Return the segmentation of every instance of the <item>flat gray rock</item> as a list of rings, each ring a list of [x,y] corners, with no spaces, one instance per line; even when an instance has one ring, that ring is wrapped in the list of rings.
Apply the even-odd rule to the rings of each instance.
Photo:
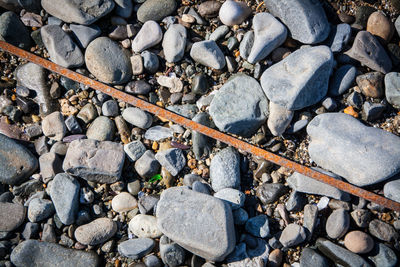
[[[186,164],[186,160],[182,150],[177,148],[171,148],[171,149],[160,151],[155,155],[155,157],[160,163],[163,167],[167,169],[167,170],[172,176],[176,176],[185,166]]]
[[[268,114],[268,101],[259,84],[254,78],[242,74],[235,76],[223,85],[216,93],[210,105],[209,111],[215,125],[222,131],[224,131],[239,135],[249,136],[255,133],[262,124],[266,121]]]
[[[146,130],[144,137],[149,140],[155,141],[159,141],[164,139],[173,137],[173,130],[170,128],[164,127],[157,125],[155,126],[150,128]]]
[[[20,226],[24,221],[26,217],[26,210],[24,206],[19,204],[13,203],[4,202],[0,202],[0,232],[9,232],[14,230]]]
[[[144,23],[150,20],[161,21],[161,20],[174,12],[177,6],[177,4],[175,0],[146,0],[140,7],[137,12],[137,17],[140,22]]]
[[[307,0],[264,0],[265,5],[272,15],[279,18],[288,28],[293,39],[294,39],[306,44],[313,44],[321,42],[327,38],[330,31],[330,27],[324,9],[319,1]]]
[[[55,208],[57,214],[63,224],[68,225],[74,223],[79,207],[79,196],[80,184],[76,179],[69,175],[64,173],[60,173],[55,176],[51,183],[50,190],[50,196]]]
[[[396,72],[392,72],[387,74],[386,74],[384,79],[385,87],[385,95],[388,102],[392,105],[397,108],[400,108],[400,73]]]
[[[36,267],[34,266],[49,267],[57,266],[64,267],[95,267],[100,265],[100,260],[95,252],[88,252],[80,250],[72,249],[53,243],[45,242],[41,242],[37,240],[26,240],[17,245],[11,253],[11,262],[18,267]]]
[[[22,145],[18,143],[12,139],[0,133],[0,182],[12,185],[19,184],[23,182],[28,179],[31,174],[38,168],[38,161],[34,155],[27,149]]]
[[[351,116],[343,113],[326,113],[317,116],[307,125],[307,132],[311,138],[309,149],[309,154],[312,160],[321,167],[343,177],[353,184],[359,186],[364,186],[374,184],[385,180],[400,172],[400,138],[390,133],[380,129],[366,126]]]
[[[120,243],[118,246],[118,252],[125,257],[127,257],[134,260],[139,259],[146,255],[150,253],[154,247],[155,243],[152,239],[148,238],[135,238]]]
[[[211,196],[193,191],[189,189],[180,187],[175,187],[163,191],[160,200],[157,205],[157,209],[156,213],[158,228],[168,237],[187,250],[203,258],[213,261],[220,261],[233,251],[236,242],[233,219],[231,210],[229,206],[221,200]]]
[[[247,59],[248,63],[254,64],[259,61],[265,58],[276,48],[283,44],[287,36],[287,32],[286,27],[273,16],[271,14],[263,12],[265,13],[258,13],[254,16],[253,20],[254,38],[254,42],[252,46],[251,51]]]
[[[182,105],[172,105],[167,107],[167,110],[169,110],[187,118],[192,119],[193,119],[198,112],[199,110],[196,105],[192,104],[186,104]]]
[[[222,150],[215,155],[211,161],[210,170],[210,175],[211,185],[214,191],[217,192],[222,189],[227,188],[231,188],[238,189],[240,185],[240,157],[237,151],[233,147],[229,147]]]
[[[251,218],[246,221],[245,227],[246,231],[254,236],[262,238],[266,238],[270,235],[269,220],[267,216],[263,214],[259,215]]]
[[[70,143],[66,156],[63,163],[63,168],[65,172],[78,176],[89,181],[100,183],[114,183],[120,179],[125,158],[125,153],[121,144],[108,141],[99,142],[99,141],[87,139],[83,139],[81,140],[76,140]]]
[[[187,34],[185,27],[179,24],[172,24],[165,33],[162,45],[166,61],[171,63],[176,62],[182,59],[185,51],[186,46]]]
[[[73,34],[76,38],[77,42],[82,48],[86,48],[92,40],[93,40],[101,34],[101,32],[100,28],[96,25],[87,26],[83,25],[74,24],[70,24],[69,26]]]
[[[28,28],[25,26],[16,14],[10,11],[8,11],[1,14],[0,19],[0,38],[11,44],[19,47],[24,49],[28,49],[31,46],[32,42]]]
[[[216,42],[222,38],[226,36],[226,35],[229,31],[230,30],[228,26],[224,25],[217,27],[211,34],[208,39]],[[227,2],[229,2],[228,0]]]
[[[357,72],[357,70],[354,66],[350,65],[343,65],[335,71],[329,85],[329,94],[333,96],[338,96],[344,93],[352,86],[355,81]]]
[[[304,48],[297,50],[281,61],[268,68],[263,74],[261,78],[261,85],[269,100],[284,107],[289,110],[298,110],[310,106],[319,102],[326,94],[328,90],[329,78],[332,71],[333,63],[333,55],[330,49],[326,46],[317,46]]]
[[[246,198],[244,193],[236,189],[230,188],[224,188],[215,193],[214,196],[227,202],[230,206],[232,210],[235,210],[240,208],[244,206],[245,201],[245,197]]]
[[[139,53],[143,51],[156,45],[162,41],[163,36],[161,28],[158,23],[152,20],[150,20],[145,23],[144,24],[132,42],[132,49],[135,53]]]
[[[41,3],[43,8],[48,13],[55,17],[56,17],[67,23],[74,23],[86,25],[90,25],[113,10],[115,5],[114,1],[110,0],[97,1],[87,0],[42,0]]]
[[[132,77],[132,68],[130,60],[130,55],[129,51],[121,47],[114,41],[106,37],[99,37],[92,41],[88,46],[85,52],[85,62],[88,69],[97,79],[104,83],[117,84],[128,82]]]
[[[224,68],[226,64],[225,58],[223,53],[214,40],[208,40],[204,41],[197,42],[193,44],[190,52],[190,56],[197,62],[201,64],[218,70]]]

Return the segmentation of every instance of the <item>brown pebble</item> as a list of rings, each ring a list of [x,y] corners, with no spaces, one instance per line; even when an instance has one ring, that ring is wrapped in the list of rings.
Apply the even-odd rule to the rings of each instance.
[[[203,17],[208,18],[212,18],[217,16],[220,8],[222,4],[216,1],[206,1],[199,5],[198,10],[199,14]]]
[[[268,260],[269,260],[268,265],[270,267],[277,267],[281,266],[283,255],[282,251],[279,249],[274,249],[270,254]]]
[[[383,85],[383,80],[384,76],[382,73],[378,72],[372,72],[357,76],[356,81],[362,93],[367,97],[377,98],[381,98],[382,97],[384,92]]]
[[[381,11],[376,11],[369,16],[367,24],[367,31],[383,40],[383,41],[388,42],[390,41],[393,35],[394,31],[394,27],[388,16],[387,16]]]
[[[355,19],[354,16],[352,16],[342,12],[341,11],[338,15],[339,18],[341,22],[349,24],[352,24],[353,23]]]
[[[352,231],[347,234],[344,239],[344,244],[346,248],[355,253],[366,253],[370,252],[373,248],[374,246],[374,242],[372,238],[367,234],[361,231]]]

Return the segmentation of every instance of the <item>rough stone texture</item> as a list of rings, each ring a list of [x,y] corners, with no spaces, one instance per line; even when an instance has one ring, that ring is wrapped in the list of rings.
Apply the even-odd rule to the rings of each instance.
[[[54,243],[42,242],[35,240],[27,240],[22,242],[16,247],[13,250],[11,254],[11,261],[15,266],[20,267],[34,266],[49,267],[57,266],[62,267],[95,267],[100,265],[100,260],[96,253],[67,248],[63,246]]]
[[[134,238],[136,239],[131,239],[123,242],[118,245],[118,252],[122,255],[129,258],[134,260],[139,259],[151,252],[155,244],[155,243],[152,239],[148,238]]]
[[[180,266],[184,264],[186,254],[184,249],[164,235],[160,238],[160,252],[161,258],[164,264],[168,266]]]
[[[50,200],[38,198],[34,198],[36,199],[32,199],[29,203],[28,212],[28,218],[30,222],[38,222],[48,218],[48,217],[52,216],[55,211],[53,203]]]
[[[355,80],[356,76],[357,70],[354,66],[350,65],[344,65],[337,69],[334,73],[330,83],[329,90],[329,94],[333,96],[338,96],[344,93],[351,87]]]
[[[182,150],[177,148],[171,148],[171,149],[160,151],[155,155],[155,157],[160,163],[163,167],[167,169],[167,171],[172,174],[171,175],[175,176],[184,168],[186,164],[186,160]]]
[[[19,227],[24,221],[26,216],[26,211],[24,206],[19,204],[4,202],[0,202],[0,231],[3,232],[7,232],[12,231]]]
[[[392,72],[387,74],[386,74],[384,79],[385,87],[385,95],[388,102],[392,105],[397,108],[400,108],[400,73],[396,72]]]
[[[197,42],[193,44],[190,52],[190,56],[197,62],[203,65],[219,70],[224,68],[226,64],[225,58],[223,53],[216,43],[215,41],[209,40],[207,41],[203,41]]]
[[[149,19],[142,27],[132,42],[132,49],[135,53],[139,53],[147,49],[156,45],[161,42],[163,36],[161,28],[157,22],[150,20]]]
[[[299,49],[294,52],[281,61],[268,68],[263,74],[261,78],[261,84],[263,89],[269,100],[284,107],[289,110],[298,110],[317,103],[325,96],[328,90],[329,77],[332,71],[333,63],[333,55],[330,49],[326,46],[317,46]]]
[[[292,120],[294,113],[293,111],[288,110],[280,105],[275,104],[271,101],[269,104],[269,114],[267,124],[270,131],[274,136],[281,136],[289,125]]]
[[[286,247],[290,247],[295,246],[305,241],[307,236],[304,227],[294,223],[291,223],[283,230],[281,236],[279,240],[285,248]]]
[[[124,146],[124,150],[127,155],[131,161],[135,162],[137,160],[145,153],[146,149],[142,142],[138,140],[136,141],[134,141],[125,145]]]
[[[324,9],[319,1],[307,0],[265,0],[265,5],[272,15],[279,18],[288,28],[293,39],[294,39],[306,44],[312,44],[324,41],[327,37],[330,31],[330,26],[326,17]]]
[[[42,27],[40,31],[43,42],[49,54],[51,61],[66,68],[81,67],[84,63],[83,54],[78,46],[74,42],[70,36],[65,32],[64,32],[60,26],[54,25],[48,25],[43,27]]]
[[[159,162],[155,159],[155,155],[154,154],[151,150],[148,150],[136,161],[134,166],[136,171],[141,177],[146,178],[150,178],[157,174],[160,168],[160,166]]]
[[[187,250],[206,259],[213,261],[221,261],[235,248],[235,234],[232,213],[230,207],[221,200],[205,194],[195,192],[189,189],[175,187],[163,191],[159,202],[158,202],[156,214],[158,227],[165,235],[173,240]]]
[[[307,133],[311,136],[311,141],[309,147],[309,154],[312,160],[316,162],[319,166],[343,177],[353,184],[360,186],[369,185],[383,181],[391,177],[400,171],[400,138],[383,130],[366,126],[351,116],[343,113],[327,113],[316,116],[307,126]]]
[[[132,69],[130,61],[130,55],[129,51],[121,47],[114,41],[106,37],[98,37],[89,44],[85,52],[85,62],[88,69],[96,78],[102,82],[113,84],[119,84],[124,83],[130,80],[132,76]]]
[[[229,147],[222,150],[214,156],[211,162],[210,169],[210,173],[211,185],[214,191],[217,192],[224,188],[233,188],[238,189],[240,185],[240,158],[238,153],[233,147]]]
[[[23,183],[38,167],[38,161],[35,156],[33,156],[31,152],[21,145],[12,139],[0,133],[0,162],[3,164],[0,164],[0,182],[13,185]]]
[[[89,181],[92,181],[100,183],[113,183],[119,180],[121,175],[125,156],[122,145],[108,141],[101,142],[84,138],[83,140],[76,140],[70,143],[66,156],[63,163],[63,168],[66,172],[80,177]]]
[[[345,54],[354,59],[358,61],[362,64],[372,69],[386,74],[392,69],[392,63],[390,58],[387,54],[385,50],[376,38],[370,33],[366,31],[359,31],[354,40],[352,48],[347,52]]]
[[[168,62],[177,62],[183,58],[186,46],[187,34],[185,27],[179,24],[172,24],[165,33],[162,45],[165,57]]]
[[[128,122],[133,125],[140,128],[146,129],[150,127],[153,121],[152,116],[148,113],[138,108],[132,107],[130,107],[125,109],[122,113],[122,117]]]
[[[350,226],[350,217],[347,211],[343,209],[336,209],[338,210],[334,210],[328,218],[326,222],[326,231],[328,236],[333,239],[337,239],[343,237],[346,233],[348,230]]]
[[[268,115],[268,101],[263,92],[258,82],[253,78],[246,75],[236,75],[222,86],[217,92],[210,105],[209,111],[215,125],[222,131],[226,131],[235,134],[246,136],[250,136],[265,122]]]
[[[92,246],[104,243],[106,241],[112,237],[116,233],[117,229],[117,224],[109,218],[100,218],[93,221],[88,224],[82,225],[77,228],[74,233],[76,240],[82,244],[86,245],[90,245]]]
[[[48,137],[56,141],[61,141],[64,137],[66,133],[66,128],[63,116],[59,110],[48,115],[44,118],[42,122],[42,126],[43,134]]]
[[[140,22],[144,23],[150,20],[161,21],[161,20],[174,12],[177,6],[176,1],[174,0],[148,0],[143,4],[142,4],[137,12],[137,17]]]
[[[376,219],[374,219],[369,223],[368,228],[370,234],[379,239],[383,241],[390,242],[391,242],[398,239],[399,235],[399,233],[395,230],[393,226],[380,220]]]
[[[1,14],[0,19],[0,39],[3,39],[11,44],[19,47],[24,49],[28,49],[32,43],[30,36],[29,30],[25,26],[16,14],[10,11],[8,11]]]
[[[136,236],[140,238],[159,238],[162,234],[162,233],[158,228],[157,224],[157,220],[155,216],[147,215],[143,214],[139,214],[132,218],[132,219],[129,223],[129,230]]]
[[[115,5],[114,1],[110,0],[97,1],[85,0],[42,0],[41,2],[42,6],[46,11],[53,16],[58,18],[68,23],[75,23],[79,24],[88,25],[93,23],[113,10]]]
[[[343,23],[341,24],[335,25],[331,27],[330,33],[327,42],[327,44],[331,49],[333,53],[337,53],[341,52],[350,39],[351,35],[351,27],[349,24]]]

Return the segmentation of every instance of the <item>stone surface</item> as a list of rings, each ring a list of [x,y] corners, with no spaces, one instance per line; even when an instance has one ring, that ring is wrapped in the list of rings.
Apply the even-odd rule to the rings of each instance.
[[[179,24],[172,24],[165,33],[162,45],[165,57],[168,62],[177,62],[183,58],[186,46],[187,34],[185,27]]]
[[[8,11],[1,14],[0,19],[0,39],[3,39],[11,44],[19,47],[24,49],[28,49],[32,43],[30,36],[30,34],[28,30],[16,14],[10,11]]]
[[[168,266],[180,266],[184,264],[185,258],[185,250],[177,244],[168,238],[167,236],[163,235],[160,239],[160,252],[161,258],[164,264]]]
[[[52,216],[55,211],[55,209],[53,203],[49,200],[45,199],[35,198],[36,199],[31,199],[33,200],[29,202],[28,213],[28,218],[30,222],[38,222],[48,218],[48,217]]]
[[[0,202],[0,231],[3,232],[9,232],[14,230],[20,226],[24,221],[26,216],[26,211],[24,206],[19,204],[4,202]]]
[[[100,218],[93,221],[88,224],[82,225],[77,228],[74,233],[76,240],[82,244],[86,245],[90,245],[92,246],[104,243],[106,241],[112,237],[116,233],[117,229],[117,224],[109,218]]]
[[[285,248],[286,247],[290,247],[295,246],[305,241],[307,236],[304,227],[294,223],[290,223],[292,224],[287,225],[283,231],[279,240]]]
[[[128,18],[131,16],[133,9],[133,4],[131,0],[114,0],[114,1],[116,5],[115,9],[115,13],[119,16],[123,18]]]
[[[233,147],[229,147],[222,150],[214,156],[211,162],[210,169],[210,173],[211,185],[214,191],[217,192],[222,189],[227,188],[233,188],[238,189],[240,185],[240,158],[238,153]]]
[[[206,157],[211,153],[212,149],[212,139],[211,139],[207,136],[195,131],[192,131],[192,137],[193,151],[197,160],[203,157]],[[192,120],[208,127],[212,127],[214,126],[212,122],[208,113],[203,112],[196,115]]]
[[[371,235],[372,235],[380,240],[388,242],[392,242],[393,240],[397,240],[399,236],[398,232],[395,230],[393,226],[377,219],[374,219],[369,223],[368,228],[369,231]]]
[[[94,181],[100,183],[113,183],[119,180],[121,175],[125,156],[122,145],[108,141],[99,142],[99,141],[87,139],[77,140],[70,143],[66,156],[63,163],[63,168],[65,172],[78,176],[89,181]]]
[[[390,248],[382,243],[377,243],[374,248],[371,252],[371,254],[373,254],[368,257],[376,266],[382,266],[395,267],[398,261],[397,257],[394,251]]]
[[[146,130],[145,134],[145,138],[149,140],[155,141],[159,141],[164,139],[173,137],[173,132],[171,128],[164,127],[160,126],[157,125]]]
[[[346,235],[344,239],[344,244],[346,248],[355,253],[361,254],[370,252],[374,247],[374,242],[372,238],[367,234],[361,231],[353,231],[346,234]]]
[[[228,188],[224,188],[215,193],[214,196],[227,202],[233,210],[239,209],[239,208],[244,206],[245,198],[245,194],[242,192],[236,189]],[[195,186],[193,183],[193,187]],[[199,182],[194,182],[197,183]]]
[[[371,72],[361,75],[357,76],[356,79],[357,84],[364,96],[374,98],[380,98],[382,97],[384,93],[383,84],[383,79],[384,77],[382,73],[378,72]]]
[[[229,132],[235,134],[246,136],[250,136],[265,122],[268,115],[268,101],[263,92],[259,84],[255,79],[245,75],[236,75],[219,89],[211,103],[209,111],[214,123],[220,130]]]
[[[317,103],[326,95],[328,88],[329,77],[332,71],[333,63],[333,56],[331,50],[325,46],[318,46],[299,49],[291,54],[281,61],[268,68],[263,74],[261,78],[261,85],[269,100],[284,107],[289,110],[297,110]]]
[[[162,234],[157,225],[157,218],[154,216],[142,214],[139,214],[132,218],[132,219],[129,223],[129,230],[136,236],[140,238],[159,238]]]
[[[338,210],[334,210],[328,218],[326,222],[326,231],[328,236],[333,239],[337,239],[343,237],[347,232],[350,226],[350,217],[347,211],[343,209],[336,209]]]
[[[65,32],[64,32],[60,26],[54,25],[48,25],[41,28],[41,34],[42,40],[49,54],[51,61],[66,68],[81,67],[84,63],[83,54],[78,46],[74,42],[70,36]]]
[[[288,110],[282,106],[274,103],[271,101],[269,104],[269,114],[267,124],[270,131],[274,136],[281,136],[289,125],[294,115],[293,111]]]
[[[145,153],[146,149],[142,142],[138,140],[139,141],[134,141],[125,145],[124,146],[124,150],[129,159],[134,162],[137,160]]]
[[[351,26],[345,23],[343,23],[331,27],[330,33],[327,42],[327,44],[331,49],[333,53],[338,53],[342,51],[349,41],[351,36]]]
[[[86,135],[88,139],[91,139],[99,141],[110,141],[113,139],[115,131],[115,126],[113,121],[107,117],[103,116],[100,116],[95,119],[87,130]]]
[[[65,135],[66,133],[66,128],[63,116],[59,110],[48,115],[43,119],[42,124],[42,130],[44,135],[52,139],[57,141],[61,141]]]
[[[246,3],[232,0],[228,0],[223,3],[219,10],[219,17],[222,23],[229,26],[238,25],[240,25],[251,13],[251,8],[246,5]]]
[[[370,15],[368,19],[367,24],[366,30],[375,36],[379,38],[385,42],[389,42],[391,39],[394,33],[394,26],[389,17],[382,11],[376,11]]]
[[[343,65],[335,71],[329,85],[329,94],[333,96],[338,96],[343,94],[344,93],[351,87],[355,80],[356,76],[357,70],[354,66],[350,65]]]
[[[268,237],[270,234],[269,221],[267,216],[265,215],[258,215],[247,220],[246,225],[245,223],[245,228],[247,232],[257,237],[264,238]]]
[[[396,72],[392,72],[387,74],[386,74],[384,79],[385,89],[385,95],[388,102],[392,105],[397,108],[400,108],[400,73]]]
[[[226,64],[225,58],[223,53],[216,43],[215,41],[209,40],[207,41],[203,41],[197,42],[193,44],[190,52],[190,56],[197,62],[203,65],[219,70],[224,68]]]
[[[145,1],[145,3],[141,5],[137,12],[137,17],[140,22],[144,23],[150,20],[161,21],[161,20],[174,12],[177,6],[177,4],[175,0],[147,0],[149,1]]]
[[[58,266],[69,267],[95,267],[100,265],[100,260],[96,253],[67,248],[58,244],[46,242],[41,242],[37,240],[27,240],[20,243],[11,253],[11,260],[14,265],[18,267],[35,266],[49,267],[57,265]]]
[[[0,133],[0,162],[3,162],[0,166],[0,180],[2,183],[14,185],[19,184],[25,181],[38,167],[38,160],[33,155],[30,151],[23,146],[12,139]]]
[[[124,83],[130,80],[132,76],[132,69],[129,57],[130,55],[128,51],[121,47],[114,41],[106,37],[98,37],[87,46],[85,53],[85,62],[88,69],[96,78],[102,82],[113,84],[119,84]]]
[[[264,183],[258,187],[256,191],[257,196],[264,205],[273,203],[274,202],[287,192],[287,187],[282,184],[278,183]]]
[[[300,259],[300,267],[314,266],[315,267],[322,267],[329,266],[330,263],[327,258],[326,258],[319,254],[316,250],[306,247],[307,248],[303,248]]]
[[[391,199],[395,201],[400,202],[400,181],[398,178],[397,180],[391,181],[385,184],[383,188],[384,194],[385,197]]]
[[[279,18],[288,28],[292,38],[306,44],[313,44],[321,42],[325,40],[329,33],[330,27],[324,11],[320,2],[309,0],[299,0],[291,1],[287,0],[283,1],[277,0],[266,0],[265,5],[272,15]]]
[[[139,175],[140,176],[144,178],[150,178],[152,177],[159,172],[160,166],[159,162],[155,159],[155,155],[154,154],[151,150],[148,150],[136,161],[134,166],[136,171]]]
[[[123,242],[118,245],[118,252],[125,257],[127,257],[134,260],[139,259],[148,254],[151,252],[155,244],[155,243],[152,239],[148,238],[134,238],[136,239],[131,239]]]
[[[219,261],[225,258],[235,248],[235,237],[233,219],[231,211],[228,205],[221,200],[205,194],[195,192],[189,189],[175,187],[163,191],[159,202],[158,202],[156,214],[158,227],[165,235],[173,240],[185,249],[201,257],[214,261]],[[176,218],[181,218],[177,222]]]
[[[57,214],[60,220],[64,224],[69,225],[75,222],[75,220],[79,207],[79,193],[80,187],[79,183],[76,179],[69,175],[64,173],[60,173],[55,176],[51,183],[50,192],[50,196],[55,208]]]
[[[167,171],[172,174],[171,175],[175,176],[184,168],[186,164],[186,160],[184,154],[182,150],[177,148],[171,148],[171,149],[160,151],[155,155],[155,157],[163,167],[167,169]]]
[[[150,20],[145,23],[144,24],[132,42],[132,49],[135,53],[139,53],[160,43],[163,37],[162,31],[158,23],[152,20]]]
[[[198,11],[201,16],[207,18],[212,18],[217,16],[220,9],[221,5],[222,4],[217,1],[211,0],[210,1],[206,1],[202,3],[198,6]]]
[[[129,193],[125,192],[121,192],[121,193],[115,196],[112,200],[111,205],[113,210],[117,212],[127,212],[137,207],[137,200]]]
[[[100,28],[96,25],[87,26],[75,24],[70,24],[69,26],[76,40],[78,45],[80,45],[80,47],[85,48],[89,45],[89,43],[101,34],[101,32]]]
[[[148,113],[138,108],[132,107],[130,107],[123,110],[122,114],[123,118],[128,122],[133,125],[137,127],[146,129],[150,127],[153,121],[152,116]]]
[[[320,114],[312,120],[307,127],[307,133],[311,136],[311,141],[309,147],[310,158],[323,168],[333,172],[343,177],[353,184],[360,186],[368,185],[383,181],[391,177],[400,171],[399,151],[400,138],[383,130],[365,126],[350,115],[339,113]]]
[[[43,0],[41,3],[43,8],[48,13],[55,17],[56,17],[67,23],[74,23],[86,25],[90,25],[113,10],[115,4],[113,0],[98,1],[94,2],[89,0],[83,0],[69,1],[65,2],[64,0]]]

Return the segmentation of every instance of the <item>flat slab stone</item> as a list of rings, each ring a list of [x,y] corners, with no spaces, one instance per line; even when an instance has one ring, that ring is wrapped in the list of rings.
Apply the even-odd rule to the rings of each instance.
[[[131,239],[123,242],[118,245],[118,252],[122,255],[129,258],[134,260],[139,259],[151,252],[153,248],[155,243],[152,239],[148,238],[134,238],[136,239]]]
[[[29,150],[12,139],[0,133],[0,182],[13,185],[22,183],[24,181],[38,168],[38,161]]]
[[[125,158],[125,154],[122,145],[108,141],[99,142],[99,141],[87,139],[80,140],[76,140],[70,143],[66,156],[63,163],[63,167],[64,171],[70,174],[78,176],[89,181],[100,183],[114,183],[120,179]]]
[[[266,121],[268,114],[268,100],[258,82],[254,78],[241,74],[235,76],[222,86],[215,95],[210,105],[209,112],[216,126],[222,131],[245,136],[250,136]]]
[[[265,5],[272,15],[279,18],[288,28],[293,39],[294,39],[306,44],[315,44],[323,41],[329,36],[330,28],[324,9],[319,1],[309,0],[264,0]]]
[[[168,237],[187,250],[203,258],[213,261],[220,261],[233,251],[236,241],[233,219],[231,210],[228,204],[221,200],[211,196],[193,191],[189,189],[180,187],[175,187],[163,191],[160,200],[157,205],[157,209],[156,213],[158,228]]]
[[[72,249],[53,243],[45,242],[41,242],[37,240],[27,240],[22,242],[14,248],[11,254],[11,261],[15,266],[20,267],[36,266],[47,267],[59,266],[62,267],[95,267],[100,265],[100,260],[95,252],[88,252],[80,250]]]
[[[310,106],[319,102],[327,93],[329,81],[329,77],[332,71],[333,63],[333,55],[329,47],[325,46],[317,46],[304,48],[297,50],[281,61],[273,65],[266,70],[261,77],[261,85],[269,100],[284,107],[289,110],[298,110]]]
[[[343,177],[353,184],[359,186],[364,186],[374,184],[385,180],[400,172],[400,138],[390,133],[380,129],[365,126],[352,116],[342,113],[326,113],[317,116],[307,125],[307,132],[311,138],[309,149],[309,154],[312,160],[316,162],[321,167]]]

